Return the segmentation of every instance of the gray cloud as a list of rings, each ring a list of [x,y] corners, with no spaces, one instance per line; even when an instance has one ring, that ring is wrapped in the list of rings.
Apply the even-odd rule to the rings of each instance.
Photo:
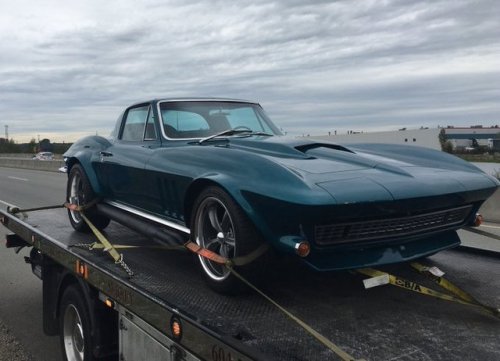
[[[292,134],[325,133],[334,129],[386,129],[453,124],[499,124],[500,70],[500,11],[495,1],[457,1],[449,0],[414,2],[402,1],[229,1],[150,1],[142,3],[127,1],[111,4],[89,1],[79,5],[55,0],[45,3],[23,0],[15,4],[3,5],[0,29],[5,36],[0,39],[0,124],[9,124],[12,134],[62,133],[71,138],[73,134],[101,132],[110,129],[121,109],[130,103],[152,97],[171,96],[221,96],[259,100],[277,123]]]

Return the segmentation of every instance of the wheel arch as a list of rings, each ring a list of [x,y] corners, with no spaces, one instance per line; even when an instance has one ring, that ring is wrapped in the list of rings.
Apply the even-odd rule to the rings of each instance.
[[[99,153],[104,150],[112,146],[111,140],[98,136],[89,136],[81,139],[76,142],[62,155],[66,158],[67,171],[68,177],[71,170],[74,165],[79,164],[84,170],[94,192],[99,195],[102,193],[97,176],[93,166],[93,162],[98,162],[100,157]]]
[[[91,293],[92,291],[89,285],[80,278],[68,272],[63,275],[59,283],[57,293],[57,299],[56,310],[57,318],[61,317],[60,312],[61,301],[65,290],[71,286],[76,285],[84,296],[84,301],[89,310],[92,315],[92,309],[91,311],[93,301],[91,297]],[[95,321],[91,316],[91,322],[93,327]]]
[[[259,217],[256,213],[253,206],[245,197],[240,188],[236,186],[237,180],[231,183],[231,180],[220,177],[215,177],[213,178],[200,178],[193,181],[186,190],[184,202],[184,217],[186,226],[189,228],[191,224],[191,218],[194,205],[197,198],[203,190],[210,186],[214,186],[218,187],[228,194],[243,211],[244,213],[253,224],[257,231],[263,235],[267,232],[261,227],[265,227]]]
[[[196,179],[189,185],[185,193],[184,206],[184,216],[187,227],[190,225],[191,215],[195,200],[204,189],[210,186],[215,186],[220,188],[228,194],[243,210],[249,218],[253,221],[252,212],[252,207],[245,198],[238,187],[235,184],[237,180],[232,181],[221,176],[209,178],[205,177]]]
[[[98,297],[98,291],[82,279],[67,271],[61,275],[57,293],[57,297],[56,314],[58,321],[61,316],[60,311],[63,295],[66,289],[75,285],[83,296],[83,301],[89,313],[89,318],[91,331],[92,345],[92,353],[98,357],[110,355],[115,353],[118,335],[117,330],[117,313],[106,307],[102,304]]]
[[[75,164],[80,164],[79,160],[75,157],[68,157],[66,161],[67,168],[67,172],[68,176],[72,168]]]
[[[185,195],[184,204],[184,216],[186,225],[189,229],[190,225],[192,212],[195,200],[204,189],[210,186],[215,186],[219,187],[223,189],[227,192],[227,190],[218,182],[212,179],[204,178],[194,180],[192,183],[191,183],[186,191]]]
[[[82,167],[88,179],[94,193],[99,195],[101,192],[101,188],[98,181],[97,176],[94,170],[90,164],[90,162],[86,162],[75,156],[73,156],[68,158],[66,162],[67,166],[67,172],[68,178],[72,168],[76,165],[78,165]]]

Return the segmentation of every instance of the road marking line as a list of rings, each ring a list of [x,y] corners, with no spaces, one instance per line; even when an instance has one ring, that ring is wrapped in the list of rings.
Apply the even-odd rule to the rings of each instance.
[[[8,176],[8,178],[16,180],[24,181],[28,181],[28,179],[24,178],[17,177],[13,176]]]
[[[500,229],[500,228],[499,226],[495,226],[482,224],[481,227],[492,228],[496,229]]]

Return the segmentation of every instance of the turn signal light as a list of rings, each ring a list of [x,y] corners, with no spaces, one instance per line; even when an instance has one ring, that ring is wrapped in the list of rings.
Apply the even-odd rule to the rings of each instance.
[[[483,216],[481,214],[477,213],[474,221],[473,225],[476,227],[480,226],[483,222]]]
[[[176,317],[172,317],[170,324],[173,337],[178,341],[179,341],[182,336],[182,325],[180,320]]]
[[[83,277],[84,279],[88,279],[88,266],[83,262],[79,260],[77,260],[75,264],[75,269],[76,273]]]
[[[310,246],[309,242],[305,241],[304,241],[297,243],[295,246],[295,250],[298,256],[299,255],[301,257],[306,257],[309,255],[310,251]]]
[[[114,308],[114,303],[111,299],[107,298],[104,302],[106,306],[110,308]]]

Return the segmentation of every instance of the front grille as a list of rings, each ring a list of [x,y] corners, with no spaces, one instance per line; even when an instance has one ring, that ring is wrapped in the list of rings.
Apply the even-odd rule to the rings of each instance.
[[[472,205],[428,213],[404,217],[337,224],[321,225],[315,225],[315,242],[319,245],[328,245],[349,242],[353,242],[414,235],[420,233],[425,233],[436,230],[446,228],[464,223],[471,212]]]

